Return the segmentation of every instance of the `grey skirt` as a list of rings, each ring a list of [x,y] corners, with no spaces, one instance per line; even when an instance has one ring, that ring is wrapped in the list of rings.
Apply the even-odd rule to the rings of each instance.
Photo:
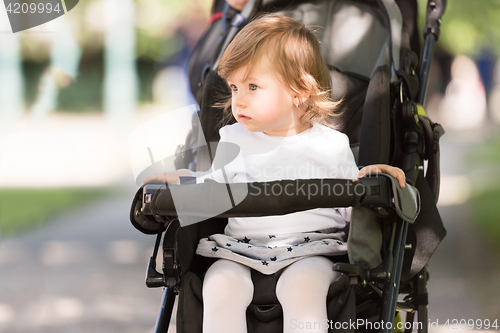
[[[344,232],[337,231],[334,229],[328,231],[274,235],[251,235],[240,237],[234,237],[222,234],[214,234],[207,238],[201,239],[197,248],[196,253],[201,256],[225,259],[240,263],[256,270],[264,274],[272,274],[303,258],[319,255],[331,256],[338,255],[342,255],[347,253],[347,242],[344,241],[345,236]]]

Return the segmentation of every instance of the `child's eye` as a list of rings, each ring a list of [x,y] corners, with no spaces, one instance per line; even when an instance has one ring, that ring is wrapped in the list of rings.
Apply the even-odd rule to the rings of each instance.
[[[232,85],[231,83],[230,88],[232,91],[237,91],[238,90],[237,85],[236,87],[233,83]]]
[[[257,85],[253,84],[250,84],[249,86],[250,90],[254,91],[258,89]]]

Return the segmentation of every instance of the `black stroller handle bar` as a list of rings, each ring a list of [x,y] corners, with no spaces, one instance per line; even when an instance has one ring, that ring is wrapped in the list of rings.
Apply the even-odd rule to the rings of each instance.
[[[426,27],[424,30],[424,37],[429,34],[433,34],[436,38],[436,42],[439,37],[440,33],[441,18],[444,13],[446,6],[446,0],[429,0],[428,2],[426,18]]]
[[[202,184],[175,185],[169,186],[156,184],[146,184],[142,189],[142,200],[141,215],[153,217],[159,222],[165,222],[164,217],[173,217],[182,215],[206,218],[251,217],[256,217],[286,214],[318,208],[332,208],[358,206],[368,207],[379,210],[393,209],[404,219],[411,223],[415,220],[418,214],[420,205],[418,190],[409,184],[402,190],[399,186],[397,180],[385,174],[372,174],[356,181],[343,179],[331,179],[285,180],[268,182],[238,183],[227,184],[208,181]],[[138,205],[132,204],[133,209],[138,209]]]
[[[367,189],[361,184],[356,184],[351,180],[323,179],[314,179],[312,180],[287,180],[268,182],[238,183],[227,184],[210,181],[200,184],[167,186],[163,185],[152,195],[149,206],[147,206],[148,198],[144,198],[142,212],[146,215],[177,216],[180,211],[192,216],[225,218],[230,217],[253,217],[275,215],[282,215],[315,208],[348,207],[359,204]],[[150,188],[146,185],[145,193],[151,192]]]
[[[440,33],[441,18],[444,13],[446,6],[446,0],[429,0],[427,8],[426,25],[424,32],[424,36],[425,42],[419,70],[420,88],[416,100],[417,103],[423,106],[424,104],[430,70],[433,51],[435,42],[438,40]]]

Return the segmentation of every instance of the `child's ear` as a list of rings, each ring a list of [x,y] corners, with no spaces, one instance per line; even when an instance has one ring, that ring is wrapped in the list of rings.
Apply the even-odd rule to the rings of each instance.
[[[302,105],[309,97],[310,96],[310,92],[307,90],[301,90],[297,92],[295,92],[294,97],[294,104],[297,104]]]

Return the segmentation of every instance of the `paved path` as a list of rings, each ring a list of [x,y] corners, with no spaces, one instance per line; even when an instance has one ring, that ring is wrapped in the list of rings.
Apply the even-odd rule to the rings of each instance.
[[[458,204],[439,207],[447,232],[447,236],[431,259],[429,264],[430,278],[428,286],[429,296],[429,320],[434,321],[439,320],[439,324],[443,324],[448,320],[456,319],[493,320],[497,319],[500,327],[500,258],[494,255],[489,247],[475,228],[476,222],[470,206],[466,204]],[[480,171],[468,169],[472,163],[466,163],[468,156],[483,142],[479,133],[449,132],[442,139],[442,174],[446,179],[441,185],[451,187],[442,189],[452,195],[453,191],[467,188],[467,184],[460,184],[466,181],[472,183],[489,176]],[[498,175],[492,173],[490,176],[495,177],[498,181]]]
[[[117,198],[109,199],[60,217],[48,228],[26,236],[1,240],[0,249],[0,332],[45,332],[49,333],[111,332],[136,333],[153,331],[162,296],[162,289],[148,289],[144,283],[145,269],[154,244],[154,236],[143,235],[132,227],[128,220],[128,213],[133,191]]]

